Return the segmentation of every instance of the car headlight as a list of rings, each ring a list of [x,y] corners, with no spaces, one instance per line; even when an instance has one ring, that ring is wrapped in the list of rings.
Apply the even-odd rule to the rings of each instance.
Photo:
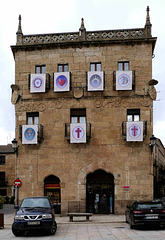
[[[52,214],[43,214],[42,217],[44,219],[51,219],[52,218]]]
[[[24,219],[24,215],[15,215],[15,218],[13,219],[18,220],[23,220]]]

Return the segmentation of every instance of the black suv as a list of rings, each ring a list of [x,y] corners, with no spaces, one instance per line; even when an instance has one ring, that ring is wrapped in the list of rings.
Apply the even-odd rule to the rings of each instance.
[[[24,235],[25,231],[36,230],[40,229],[45,231],[49,234],[54,235],[57,229],[57,225],[55,219],[53,206],[50,201],[48,197],[27,197],[29,198],[24,198],[21,203],[20,207],[16,206],[15,205],[16,213],[14,218],[14,222],[12,225],[12,231],[15,236],[19,236]]]

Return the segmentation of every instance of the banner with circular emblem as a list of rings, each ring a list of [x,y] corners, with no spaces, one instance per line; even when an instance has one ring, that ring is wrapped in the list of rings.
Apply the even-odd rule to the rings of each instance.
[[[38,125],[23,125],[22,128],[22,144],[37,144],[37,137],[38,129]]]
[[[88,91],[103,91],[104,89],[104,72],[102,71],[90,71],[92,72],[88,72]]]
[[[135,122],[137,121],[132,121],[134,122],[127,122],[127,141],[143,141],[143,122],[141,121]]]
[[[116,90],[132,90],[132,71],[116,71]]]
[[[31,74],[31,79],[30,88],[30,92],[33,93],[45,92],[46,78],[46,74]]]
[[[70,91],[70,72],[58,72],[54,73],[54,92],[61,92]]]
[[[71,123],[70,126],[70,143],[85,143],[86,141],[86,124],[76,123]]]

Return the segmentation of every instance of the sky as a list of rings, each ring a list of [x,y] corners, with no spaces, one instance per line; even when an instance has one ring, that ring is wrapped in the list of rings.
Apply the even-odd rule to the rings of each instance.
[[[165,0],[82,0],[49,0],[45,1],[39,0],[30,0],[26,1],[22,0],[5,0],[1,6],[0,23],[0,117],[0,145],[10,144],[13,139],[15,134],[15,118],[14,105],[11,104],[11,84],[15,84],[15,67],[14,60],[10,46],[12,45],[16,45],[16,33],[18,29],[18,17],[21,13],[22,21],[22,31],[24,35],[32,34],[36,34],[68,32],[76,32],[79,30],[81,22],[81,18],[84,18],[85,27],[87,31],[122,29],[137,28],[143,28],[146,21],[146,9],[148,5],[150,8],[150,19],[152,26],[152,36],[158,38],[154,52],[152,78],[158,80],[159,84],[156,86],[157,94],[157,98],[154,104],[154,135],[161,140],[165,147],[165,82],[164,78],[165,74],[165,66],[164,62],[165,52]]]

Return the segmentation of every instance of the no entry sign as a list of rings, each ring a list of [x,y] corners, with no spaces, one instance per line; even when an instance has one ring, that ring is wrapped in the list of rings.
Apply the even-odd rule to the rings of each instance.
[[[16,187],[20,187],[22,183],[20,179],[16,179],[14,182],[14,184]]]

